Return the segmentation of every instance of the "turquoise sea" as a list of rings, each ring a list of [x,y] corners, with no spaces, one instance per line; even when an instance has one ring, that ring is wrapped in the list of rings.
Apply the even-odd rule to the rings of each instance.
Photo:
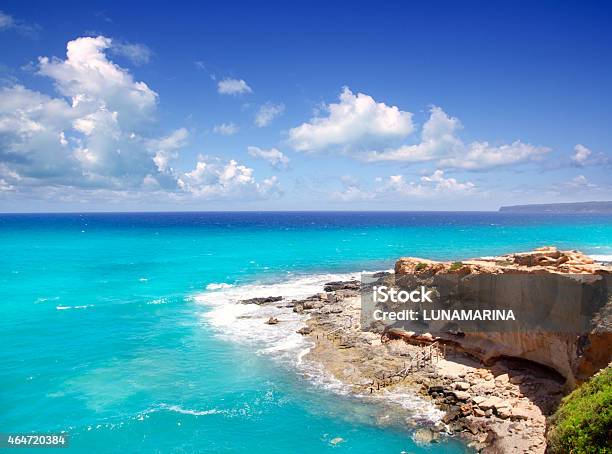
[[[189,213],[0,215],[0,432],[40,432],[65,431],[71,435],[69,452],[179,452],[311,453],[316,452],[387,453],[469,453],[456,439],[422,448],[413,442],[398,412],[381,403],[344,395],[342,387],[302,358],[309,345],[292,329],[301,322],[295,314],[285,329],[264,325],[257,308],[233,303],[251,295],[296,295],[307,293],[339,274],[391,268],[396,257],[406,255],[443,259],[458,259],[523,250],[545,245],[579,249],[607,260],[612,256],[612,217],[591,215],[538,215],[491,213]],[[413,396],[393,396],[403,416],[422,422],[437,414]]]

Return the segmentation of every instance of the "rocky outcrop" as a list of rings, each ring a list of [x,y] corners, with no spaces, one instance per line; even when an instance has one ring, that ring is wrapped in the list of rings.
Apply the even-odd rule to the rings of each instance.
[[[464,274],[483,272],[496,273],[541,273],[592,274],[611,274],[612,268],[596,262],[591,258],[576,250],[563,251],[553,247],[542,247],[529,252],[515,253],[496,257],[472,259],[459,262],[441,262],[421,258],[407,257],[400,258],[395,265],[395,274],[400,275],[419,273],[430,273],[444,272]]]
[[[247,299],[241,301],[242,304],[252,304],[261,305],[279,301],[283,300],[283,296],[270,296],[266,297],[258,297]]]
[[[463,349],[487,364],[492,364],[500,358],[515,358],[534,362],[553,369],[565,378],[569,387],[573,387],[607,365],[612,359],[612,296],[609,289],[612,278],[612,268],[595,262],[578,251],[562,251],[552,247],[545,247],[529,252],[510,254],[498,257],[457,262],[440,262],[417,258],[401,258],[395,263],[396,283],[401,286],[402,279],[408,279],[413,286],[415,282],[435,283],[437,278],[446,279],[453,275],[464,294],[476,295],[491,308],[512,308],[523,313],[531,311],[536,318],[544,301],[557,297],[556,306],[546,310],[535,328],[481,331],[475,330],[459,332],[448,329],[448,324],[439,322],[419,323],[408,329],[417,333],[408,333],[403,337],[412,337],[430,333],[434,338],[460,345]],[[534,277],[534,281],[528,281],[529,295],[509,281],[502,281],[487,278],[500,275]],[[451,308],[463,307],[462,296],[452,295],[447,299]],[[594,294],[601,305],[593,309]],[[586,318],[580,326],[577,321],[581,317]],[[393,336],[400,337],[397,332]]]

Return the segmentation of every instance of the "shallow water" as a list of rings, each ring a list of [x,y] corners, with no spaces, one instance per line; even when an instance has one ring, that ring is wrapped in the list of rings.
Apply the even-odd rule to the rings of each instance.
[[[73,452],[323,452],[464,452],[462,444],[453,441],[425,448],[414,445],[403,425],[386,417],[390,410],[342,394],[342,387],[299,359],[308,345],[290,329],[283,331],[259,323],[268,313],[248,313],[260,318],[237,318],[242,312],[262,309],[231,303],[246,295],[307,293],[331,276],[319,275],[391,268],[394,258],[407,254],[448,260],[496,254],[551,244],[606,257],[612,256],[612,216],[545,216],[481,213],[179,213],[161,214],[0,215],[0,292],[2,345],[0,349],[0,431],[69,431]],[[416,418],[436,417],[417,400],[405,395],[401,401]],[[339,436],[344,440],[334,446],[330,441]]]

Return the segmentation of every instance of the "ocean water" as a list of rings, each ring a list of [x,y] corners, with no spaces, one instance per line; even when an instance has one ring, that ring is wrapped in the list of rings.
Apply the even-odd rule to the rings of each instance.
[[[399,255],[454,259],[497,254],[547,245],[580,249],[603,260],[612,257],[612,216],[537,215],[490,213],[163,213],[155,214],[62,214],[0,215],[0,432],[69,432],[72,452],[197,452],[302,453],[311,452],[394,453],[469,453],[456,439],[425,447],[414,444],[405,418],[421,424],[439,418],[439,413],[413,395],[389,395],[394,404],[347,396],[342,386],[304,358],[308,342],[294,332],[304,321],[292,313],[279,313],[284,323],[268,327],[262,321],[281,310],[236,304],[239,299],[261,295],[301,296],[316,292],[323,282],[367,270],[389,269]]]

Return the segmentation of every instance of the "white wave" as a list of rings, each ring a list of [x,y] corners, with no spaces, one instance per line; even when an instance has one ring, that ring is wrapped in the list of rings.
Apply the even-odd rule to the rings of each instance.
[[[56,301],[60,299],[59,295],[54,297],[41,297],[37,298],[34,302],[36,304],[43,303],[49,301]]]
[[[222,283],[211,283],[206,286],[206,290],[218,290],[232,288],[233,286],[232,284]]]
[[[315,344],[307,337],[295,332],[306,323],[308,315],[295,313],[285,304],[294,299],[302,299],[322,291],[325,283],[333,281],[360,280],[361,273],[347,273],[345,274],[322,274],[302,276],[271,284],[252,284],[220,288],[194,295],[193,300],[207,309],[202,315],[205,322],[215,330],[218,336],[229,341],[249,345],[259,354],[265,354],[290,366],[314,385],[340,395],[349,394],[351,388],[343,382],[337,379],[320,364],[305,360],[306,355]],[[411,411],[415,418],[435,422],[440,420],[443,414],[430,403],[412,393],[394,394],[389,393],[379,397]],[[245,299],[269,296],[283,296],[282,300],[272,304],[261,305],[240,303]],[[268,326],[265,322],[271,317],[276,317],[280,323]],[[367,401],[370,396],[358,396]]]
[[[210,309],[202,315],[207,323],[217,330],[218,336],[234,341],[255,346],[258,353],[270,354],[295,364],[313,344],[307,338],[295,332],[304,325],[307,316],[294,313],[291,308],[284,307],[288,301],[307,297],[322,291],[324,283],[337,280],[359,279],[359,272],[350,274],[324,274],[303,276],[272,284],[251,284],[219,288],[215,287],[214,291],[204,292],[194,296],[194,301]],[[267,296],[282,296],[283,300],[275,304],[268,304],[261,306],[253,304],[242,304],[241,301],[246,299]],[[264,323],[271,317],[279,319],[278,325],[268,325]]]
[[[147,282],[148,280],[148,278],[143,277],[138,279],[140,280],[138,281],[143,282]]]
[[[147,302],[146,304],[149,305],[154,305],[167,304],[167,302],[166,298],[158,298]]]
[[[444,412],[440,410],[429,402],[414,393],[406,392],[383,390],[385,391],[377,396],[391,402],[398,404],[405,409],[410,411],[415,419],[421,419],[425,421],[437,422],[441,420],[444,415]]]
[[[93,304],[89,304],[87,305],[67,306],[62,306],[60,305],[56,306],[56,310],[60,310],[79,309],[84,309],[96,306]]]
[[[612,255],[593,254],[589,255],[589,257],[598,262],[612,262]]]
[[[266,354],[292,366],[301,366],[303,357],[314,346],[308,338],[295,331],[304,326],[308,316],[294,313],[291,308],[285,307],[288,301],[304,298],[323,291],[323,285],[329,281],[360,279],[359,272],[350,274],[322,274],[297,277],[281,282],[266,284],[257,283],[221,288],[195,295],[193,299],[199,304],[205,306],[208,310],[202,314],[205,322],[214,328],[218,336],[227,340],[252,346],[258,354]],[[240,303],[245,299],[269,296],[282,296],[283,300],[275,304],[258,305]],[[280,323],[268,326],[265,322],[271,317],[277,318]]]
[[[213,409],[205,410],[199,410],[185,409],[178,405],[161,405],[162,408],[170,411],[188,415],[199,416],[218,414],[223,414],[227,412],[224,410]]]

